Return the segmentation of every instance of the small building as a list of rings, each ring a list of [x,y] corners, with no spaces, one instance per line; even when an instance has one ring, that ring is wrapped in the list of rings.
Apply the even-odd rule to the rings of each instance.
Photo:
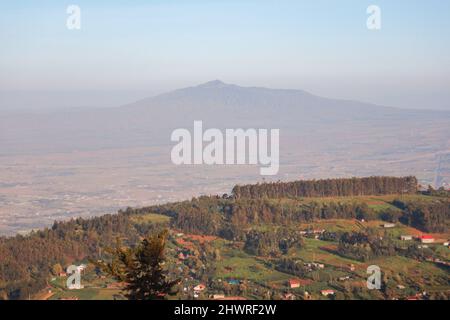
[[[288,284],[290,288],[299,288],[301,283],[300,282],[298,279],[289,279]]]
[[[412,235],[401,235],[400,239],[404,241],[409,241],[413,239]]]
[[[206,286],[204,284],[200,284],[194,287],[194,291],[200,292],[206,289]]]
[[[321,290],[321,294],[324,296],[328,296],[333,295],[335,294],[334,290],[328,289],[324,290]]]
[[[429,235],[423,235],[420,237],[420,241],[423,243],[434,243],[435,239],[434,240],[433,236]]]
[[[393,223],[386,223],[382,226],[385,228],[394,228],[396,225]]]
[[[290,293],[285,293],[283,297],[284,300],[295,300],[296,298],[296,296],[294,294]]]
[[[223,294],[215,294],[211,297],[215,300],[222,299],[225,299],[225,295]]]

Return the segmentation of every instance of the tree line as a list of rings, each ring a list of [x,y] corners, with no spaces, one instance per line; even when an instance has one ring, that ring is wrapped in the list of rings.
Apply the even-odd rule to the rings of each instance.
[[[416,178],[412,176],[404,177],[378,177],[355,178],[326,179],[320,180],[304,180],[289,182],[277,182],[247,185],[236,185],[232,191],[233,196],[237,198],[287,198],[310,197],[337,197],[352,196],[375,195],[402,194],[413,194],[417,192],[418,183]]]

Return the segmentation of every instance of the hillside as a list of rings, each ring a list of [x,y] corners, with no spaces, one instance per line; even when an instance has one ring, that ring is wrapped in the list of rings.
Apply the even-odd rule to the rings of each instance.
[[[244,297],[249,299],[266,298],[281,299],[294,294],[296,299],[308,298],[307,291],[313,299],[323,299],[320,290],[327,289],[334,290],[333,298],[344,299],[402,299],[413,296],[428,299],[448,298],[450,287],[448,282],[450,250],[442,244],[450,238],[450,204],[447,192],[424,194],[412,192],[408,194],[371,195],[338,197],[285,197],[253,199],[228,195],[195,198],[191,200],[135,209],[130,208],[113,215],[55,223],[52,228],[36,232],[24,237],[0,238],[0,297],[14,299],[36,294],[36,298],[42,297],[55,299],[73,297],[88,299],[120,298],[121,285],[106,277],[89,263],[89,259],[108,258],[103,252],[105,248],[114,245],[117,237],[122,237],[127,245],[134,245],[144,236],[165,228],[170,230],[169,241],[166,249],[167,267],[172,277],[186,279],[180,285],[177,297],[206,299],[215,294]],[[69,265],[83,263],[89,265],[83,277],[85,289],[67,291],[64,285],[66,277],[60,271]],[[366,269],[371,263],[382,267],[385,286],[378,292],[365,289]],[[435,241],[425,247],[420,244],[419,237],[425,234],[432,236]],[[289,279],[296,279],[303,284],[294,290],[286,285]],[[194,293],[193,287],[201,283],[207,287],[201,293]],[[363,181],[389,181],[390,178],[374,177]],[[42,291],[48,284],[51,295]],[[411,240],[400,240],[401,236],[411,236]],[[428,294],[419,296],[424,290]]]
[[[442,186],[449,182],[450,112],[412,110],[372,105],[362,102],[325,98],[301,90],[248,87],[215,81],[175,90],[118,107],[98,109],[92,108],[45,112],[0,112],[0,133],[2,180],[0,184],[0,199],[5,205],[0,207],[0,235],[11,235],[50,226],[52,221],[110,213],[128,206],[146,206],[157,203],[178,201],[193,196],[228,192],[236,183],[241,185],[262,181],[257,166],[176,166],[170,159],[171,149],[176,144],[169,139],[174,129],[183,128],[193,130],[193,120],[203,120],[203,128],[230,128],[280,129],[280,171],[270,181],[354,176],[358,177],[375,175],[404,176],[415,174],[422,185]]]

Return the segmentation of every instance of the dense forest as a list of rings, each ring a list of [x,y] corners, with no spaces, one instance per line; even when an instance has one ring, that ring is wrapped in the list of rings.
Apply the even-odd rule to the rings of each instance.
[[[288,182],[284,182],[266,183],[253,185],[235,186],[232,191],[233,195],[237,198],[286,198],[309,197],[334,197],[351,196],[374,195],[403,194],[412,194],[417,192],[418,183],[416,177],[411,176],[407,177],[376,177],[337,179],[312,180]]]
[[[371,234],[370,231],[365,233],[360,232],[350,233],[345,233],[340,237],[338,251],[342,255],[357,260],[366,261],[382,256],[391,256],[396,254],[396,247],[393,241],[388,237],[380,237],[375,234]]]
[[[128,217],[121,214],[107,215],[90,219],[76,219],[65,222],[55,222],[52,227],[39,231],[34,231],[26,236],[18,235],[10,238],[0,237],[0,299],[25,299],[45,287],[50,274],[56,275],[55,265],[67,266],[75,261],[80,261],[88,257],[98,257],[101,253],[101,249],[113,245],[118,237],[122,238],[128,243],[133,244],[139,242],[139,235],[145,235],[153,231],[155,225],[139,226],[134,225]]]
[[[303,243],[301,236],[299,233],[287,228],[279,228],[274,231],[266,231],[250,230],[246,235],[246,239],[244,247],[245,251],[253,255],[266,256],[268,255],[277,256],[281,254],[287,254],[291,248],[300,248]]]
[[[406,201],[400,196],[390,204],[396,209],[375,211],[362,200],[348,198],[328,200],[301,198],[299,194],[306,194],[305,197],[321,195],[363,194],[398,193],[411,193],[416,191],[416,179],[412,177],[402,178],[373,177],[358,179],[336,179],[235,187],[232,196],[204,196],[190,200],[146,207],[121,210],[117,214],[88,219],[75,219],[64,222],[55,222],[51,228],[32,232],[28,236],[0,237],[0,299],[24,299],[44,288],[50,276],[56,273],[55,265],[66,266],[82,259],[100,257],[102,249],[114,245],[118,236],[125,244],[134,245],[143,236],[167,227],[189,233],[218,236],[230,240],[244,241],[244,251],[251,254],[283,256],[292,248],[302,246],[302,240],[298,233],[292,230],[292,225],[324,219],[382,219],[387,221],[400,222],[426,232],[449,232],[450,202],[448,196],[442,193],[432,201]],[[369,235],[336,234],[326,232],[321,235],[323,240],[339,241],[340,254],[362,260],[381,255],[389,255],[398,250],[387,240],[379,240]],[[137,223],[133,217],[149,213],[157,213],[171,217],[169,224]],[[403,255],[421,256],[414,248],[407,248]],[[288,260],[278,268],[292,268]],[[268,231],[257,226],[277,226]],[[361,193],[356,190],[357,186],[362,187]]]
[[[416,202],[406,202],[399,200],[395,200],[393,204],[403,210],[397,218],[400,222],[426,232],[445,232],[450,228],[449,224],[450,210],[449,201],[438,201],[429,203],[414,201]]]

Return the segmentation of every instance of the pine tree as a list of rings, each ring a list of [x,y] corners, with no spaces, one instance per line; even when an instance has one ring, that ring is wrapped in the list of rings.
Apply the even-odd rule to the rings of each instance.
[[[143,239],[139,245],[133,248],[127,247],[123,247],[119,239],[115,248],[107,250],[112,256],[112,261],[108,263],[102,262],[97,262],[97,265],[104,271],[118,280],[126,283],[126,297],[131,300],[146,300],[163,299],[169,294],[173,294],[173,288],[180,280],[168,280],[167,277],[168,272],[163,267],[165,259],[164,254],[165,243],[167,236],[167,230],[153,236]]]

